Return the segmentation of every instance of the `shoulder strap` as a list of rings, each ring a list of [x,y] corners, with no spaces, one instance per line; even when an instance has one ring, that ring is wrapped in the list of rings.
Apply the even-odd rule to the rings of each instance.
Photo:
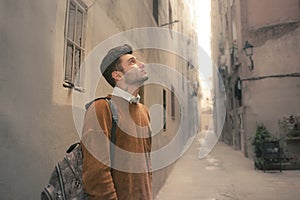
[[[105,100],[108,102],[110,109],[112,113],[112,120],[113,122],[117,122],[118,120],[117,109],[113,103],[112,102],[110,98],[104,97],[99,97],[101,98],[97,98],[93,100],[85,105],[86,111],[91,105],[91,104],[98,100],[104,99]]]
[[[116,140],[116,130],[118,119],[118,114],[117,109],[113,102],[112,102],[110,98],[104,97],[99,97],[101,98],[97,98],[90,102],[85,105],[86,110],[90,107],[92,103],[98,100],[104,99],[108,102],[110,109],[112,113],[112,122],[111,137],[110,139],[112,144],[110,144],[110,150],[111,166],[113,165],[112,160],[113,162],[114,154],[114,147]]]
[[[67,149],[66,153],[70,153],[79,145],[81,144],[78,142],[73,144]]]
[[[97,98],[91,101],[85,105],[85,109],[88,110],[88,109],[91,105],[92,103],[96,101],[101,99],[105,99],[108,100],[108,98],[104,97],[99,97],[101,98]]]
[[[118,114],[117,109],[114,104],[110,99],[105,99],[108,101],[110,108],[110,109],[112,113],[112,123],[111,136],[110,141],[111,139],[110,149],[110,153],[111,167],[113,166],[114,154],[116,138],[116,130],[118,119]]]
[[[113,121],[117,122],[118,120],[118,112],[116,107],[112,101],[110,100],[112,99],[105,99],[108,101],[110,108],[110,109],[112,113],[112,117]]]

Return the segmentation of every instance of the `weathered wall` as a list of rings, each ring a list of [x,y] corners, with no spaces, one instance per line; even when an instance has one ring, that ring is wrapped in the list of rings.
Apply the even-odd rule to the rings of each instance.
[[[0,126],[1,130],[0,149],[0,157],[1,161],[0,170],[0,189],[1,199],[38,199],[41,187],[49,177],[49,173],[58,159],[62,157],[65,148],[68,144],[77,139],[74,131],[73,120],[70,118],[71,112],[69,105],[60,105],[53,102],[53,94],[54,86],[53,82],[55,65],[56,45],[59,42],[55,40],[56,34],[56,17],[58,1],[24,1],[16,2],[3,0],[0,4],[1,31],[0,32],[1,48],[0,52],[1,68],[0,80],[1,99],[0,97],[1,105]],[[62,88],[61,84],[58,85]]]
[[[247,11],[248,21],[248,27],[251,29],[256,29],[262,27],[270,26],[276,24],[291,22],[298,21],[300,13],[299,12],[299,8],[297,5],[299,1],[297,0],[266,0],[262,1],[258,0],[252,0],[250,1],[246,1],[247,7],[248,8],[244,10]]]
[[[274,39],[264,40],[262,44],[255,47],[254,51],[255,51],[253,58],[255,63],[255,70],[247,77],[267,77],[264,79],[253,81],[247,81],[243,82],[245,120],[245,130],[248,138],[252,138],[255,132],[257,123],[262,123],[266,125],[267,129],[271,132],[273,136],[281,137],[280,128],[278,125],[278,120],[282,120],[283,116],[294,115],[298,115],[300,111],[298,106],[300,102],[300,90],[299,77],[290,77],[289,75],[300,72],[300,56],[300,41],[300,28],[286,33],[282,36]],[[248,142],[249,155],[252,156],[251,144]],[[268,77],[272,75],[278,75],[283,77],[274,78]],[[253,41],[257,41],[254,38]]]
[[[212,38],[213,59],[218,67],[225,66],[226,71],[224,81],[227,86],[226,91],[229,104],[227,107],[228,111],[226,124],[223,134],[228,141],[234,145],[234,132],[238,127],[241,134],[241,150],[248,156],[252,157],[253,155],[251,140],[254,136],[257,124],[261,123],[265,124],[267,128],[274,136],[278,136],[279,132],[278,120],[287,115],[296,115],[300,113],[299,106],[299,77],[290,77],[300,72],[299,58],[300,52],[300,43],[299,20],[300,22],[299,1],[295,0],[282,1],[278,0],[262,0],[264,1],[252,0],[245,1],[239,0],[229,0],[227,1],[213,1],[212,18]],[[243,51],[243,46],[245,41],[249,41],[254,47],[254,52],[253,56],[254,66],[253,70],[248,70],[249,60],[245,55]],[[237,106],[234,94],[234,81],[238,76],[242,81],[242,101],[241,106]],[[233,54],[232,47],[237,47]],[[234,26],[236,30],[236,34],[234,34]],[[237,122],[241,124],[234,124]]]

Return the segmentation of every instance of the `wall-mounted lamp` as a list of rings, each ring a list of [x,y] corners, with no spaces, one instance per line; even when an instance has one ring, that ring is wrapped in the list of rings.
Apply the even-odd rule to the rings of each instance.
[[[253,70],[254,66],[254,63],[252,59],[253,53],[253,48],[254,46],[247,41],[246,41],[244,45],[243,49],[246,55],[250,60],[250,65],[248,66],[249,70]]]
[[[160,25],[160,27],[166,26],[172,24],[180,22],[179,20],[176,20],[166,23]]]

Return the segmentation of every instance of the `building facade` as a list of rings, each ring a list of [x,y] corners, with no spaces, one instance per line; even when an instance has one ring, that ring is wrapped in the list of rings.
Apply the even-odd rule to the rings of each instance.
[[[300,48],[300,8],[298,0],[264,0],[260,1],[256,0],[218,0],[212,2],[212,57],[218,69],[223,81],[227,98],[226,105],[227,109],[226,120],[223,131],[222,140],[231,145],[236,149],[244,151],[245,156],[253,157],[253,148],[251,144],[255,134],[257,125],[264,124],[273,137],[279,138],[285,143],[286,133],[278,122],[282,121],[289,116],[299,116],[300,110],[299,106],[300,100],[299,96]],[[253,46],[253,56],[247,56],[244,51],[246,40]],[[293,124],[297,126],[298,121]]]
[[[177,31],[196,41],[195,25],[190,13],[190,1],[170,0],[166,1],[154,0],[134,0],[126,1],[118,0],[108,1],[86,0],[73,0],[21,1],[17,3],[9,0],[2,0],[0,4],[1,27],[0,36],[2,47],[0,51],[1,65],[0,83],[1,99],[0,125],[1,129],[0,141],[1,159],[0,193],[2,199],[38,199],[43,186],[47,184],[54,166],[63,156],[67,147],[74,142],[79,140],[73,117],[73,96],[77,93],[85,93],[94,68],[99,68],[97,61],[95,65],[83,64],[85,60],[94,49],[112,36],[134,28],[157,27],[165,26],[170,32],[169,36],[172,42],[172,31]],[[155,102],[165,106],[166,114],[160,115],[161,119],[166,118],[166,127],[160,131],[167,142],[171,140],[174,129],[180,122],[180,105],[175,100],[172,89],[146,85],[142,91],[142,99],[147,106],[151,106]],[[142,61],[154,63],[162,63],[172,67],[186,78],[193,68],[189,61],[160,50],[139,49],[136,53]],[[156,194],[163,183],[170,169],[166,168],[154,173],[154,189]],[[100,79],[96,93],[97,96],[105,96],[112,91],[104,81]],[[176,89],[176,84],[182,84],[182,80],[175,79],[171,81]],[[157,139],[154,143],[154,148],[158,148],[161,141]],[[189,110],[187,104],[185,110]],[[192,81],[198,82],[197,78]]]

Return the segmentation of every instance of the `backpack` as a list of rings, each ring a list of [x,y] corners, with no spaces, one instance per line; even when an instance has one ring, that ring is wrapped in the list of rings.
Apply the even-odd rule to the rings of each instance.
[[[52,173],[48,185],[44,187],[41,196],[41,200],[87,200],[88,197],[84,190],[82,182],[82,173],[83,155],[81,145],[80,143],[75,143],[70,146],[67,150],[63,160],[59,161],[55,166],[55,168]],[[97,100],[102,99],[106,99],[109,104],[112,114],[112,122],[111,142],[115,144],[115,139],[116,125],[118,120],[117,115],[117,111],[110,99],[106,98],[98,98],[89,103],[85,106],[87,110],[92,103]],[[110,156],[113,157],[114,148],[112,144],[110,147]]]

